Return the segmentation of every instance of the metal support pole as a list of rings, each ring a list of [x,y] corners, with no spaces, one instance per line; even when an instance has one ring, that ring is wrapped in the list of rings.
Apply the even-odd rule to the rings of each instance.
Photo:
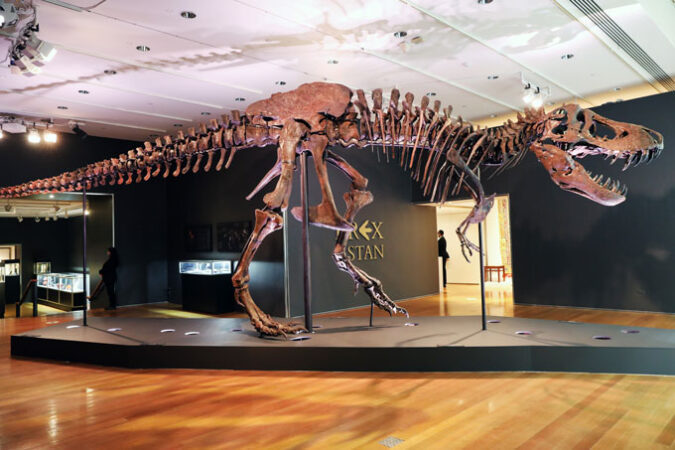
[[[37,317],[38,315],[37,293],[37,281],[33,284],[32,291],[32,305],[33,303],[32,313],[33,317]]]
[[[83,293],[84,297],[83,320],[83,326],[87,326],[87,309],[88,305],[87,294],[87,250],[87,219],[86,182],[83,182],[82,191],[82,206],[83,228],[83,259],[82,257],[83,265],[82,269],[83,277]]]
[[[484,253],[483,248],[482,225],[479,221],[478,225],[479,239],[479,249],[480,271],[480,278],[481,300],[482,329],[483,330],[487,330],[486,313],[485,286],[484,281],[484,262],[483,257]]]
[[[304,268],[303,280],[304,282],[304,305],[305,327],[309,333],[313,333],[312,314],[311,269],[311,258],[309,244],[309,221],[308,198],[308,184],[307,161],[307,152],[300,153],[301,185],[301,197],[302,219],[302,249]]]
[[[370,310],[370,317],[369,326],[372,327],[373,327],[373,317],[374,309],[374,305],[371,301]]]

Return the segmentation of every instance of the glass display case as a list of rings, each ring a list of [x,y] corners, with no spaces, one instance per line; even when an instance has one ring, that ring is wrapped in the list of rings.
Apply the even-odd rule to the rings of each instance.
[[[236,307],[232,282],[232,260],[188,260],[179,262],[179,272],[181,276],[182,303],[185,310],[205,313],[218,314],[234,311]]]
[[[4,261],[5,271],[5,276],[19,276],[20,274],[20,261],[18,260],[6,260]]]
[[[46,288],[49,287],[49,274],[37,274],[37,286],[42,288]]]
[[[33,266],[33,273],[37,275],[42,274],[46,274],[50,272],[51,272],[51,262],[45,261],[41,261],[39,262],[35,262]]]
[[[232,273],[232,265],[230,260],[190,260],[188,261],[183,261],[179,262],[179,274],[200,275],[228,275]]]
[[[38,300],[42,303],[62,309],[70,310],[83,308],[85,304],[85,290],[88,290],[91,275],[87,275],[84,283],[82,273],[44,273],[42,274],[37,274]]]

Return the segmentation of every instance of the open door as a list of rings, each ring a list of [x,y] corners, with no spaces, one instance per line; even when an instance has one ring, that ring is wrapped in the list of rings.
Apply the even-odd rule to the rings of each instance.
[[[485,279],[488,295],[512,299],[512,282],[513,278],[509,210],[509,195],[496,196],[494,205],[483,224],[483,247],[485,255]],[[442,206],[437,206],[437,224],[439,229],[444,231],[450,258],[447,264],[447,289],[452,289],[453,285],[478,285],[480,281],[480,260],[475,252],[468,262],[462,254],[459,242],[454,231],[469,213],[474,204],[473,200],[468,199],[447,202]],[[478,244],[478,225],[473,225],[468,228],[467,236],[473,243]],[[442,280],[442,269],[439,263],[439,290],[443,293]]]

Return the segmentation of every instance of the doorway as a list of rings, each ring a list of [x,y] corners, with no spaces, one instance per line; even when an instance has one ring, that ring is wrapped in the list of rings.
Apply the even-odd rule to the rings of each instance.
[[[483,240],[486,294],[489,301],[498,303],[513,302],[513,292],[512,287],[513,277],[512,264],[509,195],[496,196],[493,207],[482,225],[483,231]],[[480,261],[476,252],[467,261],[462,254],[460,243],[456,236],[455,231],[474,206],[473,199],[446,202],[443,206],[437,206],[437,225],[439,230],[444,230],[447,243],[447,248],[450,258],[447,263],[447,277],[448,285],[444,292],[451,292],[463,285],[480,285]],[[467,238],[478,246],[479,241],[478,232],[478,225],[470,225],[467,231]],[[439,263],[439,291],[443,293],[441,268]],[[481,299],[471,298],[475,301]]]

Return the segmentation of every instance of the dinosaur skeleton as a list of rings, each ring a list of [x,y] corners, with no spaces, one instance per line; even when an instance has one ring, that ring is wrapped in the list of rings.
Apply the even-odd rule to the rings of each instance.
[[[566,105],[547,114],[543,109],[527,109],[523,115],[496,128],[482,129],[462,120],[451,118],[452,107],[442,109],[439,100],[432,105],[426,95],[416,107],[410,92],[401,101],[399,90],[393,89],[386,109],[381,89],[373,90],[370,105],[362,90],[357,90],[355,99],[351,90],[344,85],[316,82],[251,104],[243,115],[236,110],[222,118],[178,134],[175,139],[168,136],[110,159],[50,178],[0,189],[0,198],[12,198],[41,193],[75,191],[109,185],[138,183],[161,175],[165,178],[193,172],[228,169],[238,151],[246,148],[276,146],[277,161],[246,199],[251,198],[277,178],[275,189],[263,196],[264,207],[256,210],[254,229],[241,255],[233,280],[236,302],[246,310],[254,327],[264,335],[281,335],[303,331],[302,325],[278,323],[258,308],[249,292],[249,266],[265,236],[283,227],[281,212],[287,209],[298,155],[306,151],[312,156],[322,195],[321,204],[309,208],[309,222],[314,225],[339,231],[333,255],[335,264],[352,278],[356,289],[362,286],[375,305],[391,314],[407,312],[395,304],[383,290],[381,282],[354,265],[345,252],[356,214],[374,200],[367,188],[368,180],[345,160],[329,150],[330,146],[370,146],[399,161],[401,168],[408,171],[430,200],[442,202],[464,190],[474,198],[475,206],[456,231],[466,257],[479,249],[465,237],[468,226],[484,220],[493,203],[494,195],[486,196],[480,181],[481,168],[495,167],[495,174],[518,163],[531,149],[558,186],[604,205],[613,206],[625,200],[626,188],[617,181],[587,172],[578,161],[582,157],[601,154],[613,160],[623,159],[625,169],[658,156],[663,148],[663,137],[656,132],[633,124],[616,122],[574,105]],[[347,210],[343,216],[337,211],[327,174],[327,164],[337,167],[351,180],[351,189],[343,195]],[[298,220],[303,215],[299,207],[290,210]]]

